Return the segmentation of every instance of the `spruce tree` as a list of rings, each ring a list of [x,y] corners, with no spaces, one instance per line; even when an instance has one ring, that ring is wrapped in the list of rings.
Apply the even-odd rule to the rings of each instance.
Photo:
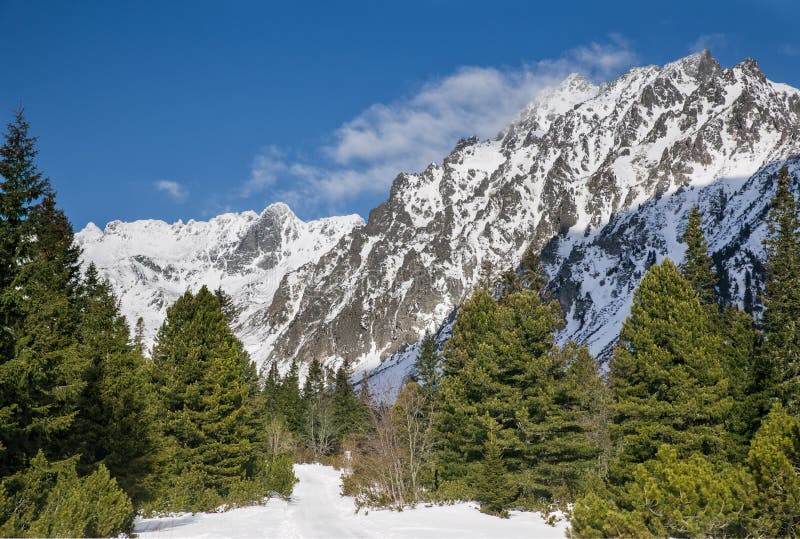
[[[263,377],[262,388],[262,392],[265,412],[271,415],[277,414],[281,406],[280,391],[282,381],[278,369],[277,361],[272,361],[265,377]]]
[[[433,335],[428,333],[423,339],[421,344],[419,353],[415,365],[416,377],[421,384],[426,395],[430,398],[438,391],[441,381],[441,377],[439,365],[440,359]]]
[[[587,475],[595,471],[597,457],[604,442],[604,388],[595,363],[587,351],[572,344],[564,350],[554,347],[554,335],[561,322],[557,303],[543,303],[536,292],[525,289],[496,301],[485,290],[479,289],[461,310],[443,354],[445,375],[435,405],[435,426],[438,442],[438,466],[443,480],[463,482],[476,489],[481,480],[485,441],[490,427],[503,456],[503,466],[515,477],[522,496],[521,503],[535,505],[542,499],[563,501],[583,490]]]
[[[648,271],[635,293],[630,315],[624,323],[611,363],[609,376],[613,399],[612,412],[612,432],[618,450],[612,471],[616,482],[630,477],[633,465],[653,458],[660,444],[672,444],[683,456],[695,451],[721,460],[727,450],[724,424],[733,406],[720,360],[722,341],[715,316],[702,305],[699,297],[670,260],[666,260]]]
[[[324,382],[322,365],[320,363],[317,359],[314,359],[310,362],[308,371],[303,388],[302,395],[304,400],[308,401],[319,398],[322,394],[324,390]]]
[[[0,370],[0,420],[4,424],[0,432],[0,446],[6,448],[4,457],[0,462],[0,474],[8,474],[20,469],[27,459],[41,449],[49,459],[70,455],[71,448],[64,445],[62,435],[68,432],[77,413],[78,398],[84,388],[88,361],[81,355],[76,337],[78,317],[75,301],[79,251],[74,246],[71,226],[61,210],[57,208],[52,194],[47,194],[39,204],[30,208],[24,225],[25,231],[18,249],[26,254],[16,262],[15,274],[9,286],[1,291],[3,309],[13,335],[13,348],[6,351]]]
[[[791,189],[791,180],[786,165],[780,169],[777,188],[767,220],[770,235],[766,241],[767,253],[767,275],[764,294],[764,309],[762,324],[765,334],[761,360],[768,367],[764,382],[766,392],[782,401],[791,412],[800,414],[800,223],[797,204]]]
[[[729,451],[733,460],[740,461],[744,459],[750,439],[757,428],[761,418],[764,414],[764,396],[759,387],[759,379],[757,357],[758,344],[760,337],[755,321],[751,315],[735,306],[727,306],[721,315],[722,337],[723,341],[721,350],[722,366],[729,383],[729,393],[733,401],[733,408],[726,421],[726,428],[730,434]]]
[[[108,282],[99,278],[95,266],[91,263],[80,288],[79,303],[81,314],[79,329],[80,352],[89,362],[86,385],[79,400],[79,412],[67,444],[81,455],[81,469],[89,470],[100,462],[105,465],[120,485],[135,502],[143,501],[150,495],[147,484],[154,469],[158,442],[154,426],[155,420],[150,402],[151,389],[147,382],[144,359],[130,342],[129,328]]]
[[[143,317],[138,317],[134,328],[133,341],[133,350],[135,354],[141,357],[145,357],[147,355],[147,351],[145,341],[145,329]]]
[[[502,449],[491,425],[484,446],[482,463],[477,485],[477,498],[481,505],[481,511],[504,517],[508,516],[508,509],[517,496],[517,489],[509,479],[502,455]]]
[[[689,214],[687,226],[681,238],[686,245],[685,259],[680,268],[683,275],[689,282],[700,298],[703,303],[710,305],[716,303],[716,294],[715,289],[718,284],[718,277],[716,272],[713,268],[713,261],[708,253],[708,245],[702,229],[702,218],[698,206],[694,205]]]
[[[299,367],[296,360],[292,360],[289,370],[279,385],[278,390],[278,397],[280,404],[280,411],[286,419],[288,427],[294,432],[302,432],[304,428],[305,416],[305,408],[299,384]]]
[[[364,432],[368,427],[369,415],[363,404],[358,398],[350,381],[352,374],[348,360],[344,360],[336,371],[335,382],[331,396],[337,434],[340,439],[345,436],[352,433]]]
[[[755,510],[751,532],[754,537],[797,537],[800,532],[800,419],[789,414],[780,403],[776,403],[764,419],[760,428],[753,438],[747,458],[747,463],[755,482],[752,497],[755,504]]]
[[[258,455],[264,453],[259,448],[262,439],[258,423],[258,386],[255,368],[240,342],[230,330],[218,299],[204,286],[194,295],[188,291],[168,310],[166,320],[159,331],[153,351],[154,376],[163,415],[163,430],[170,443],[172,458],[167,460],[165,474],[169,477],[181,477],[176,485],[164,493],[164,501],[171,510],[189,510],[208,509],[236,492],[243,481],[252,480],[259,465]],[[261,492],[256,499],[267,493]]]
[[[232,297],[224,290],[220,286],[214,292],[214,294],[217,298],[220,304],[223,313],[229,325],[233,325],[240,311],[240,310],[235,304]]]
[[[24,116],[22,107],[15,114],[14,121],[8,124],[4,143],[0,149],[0,290],[7,289],[17,272],[18,262],[26,256],[24,245],[29,234],[24,225],[32,210],[51,189],[49,180],[38,171],[35,163],[37,138],[28,134],[29,125]],[[3,326],[7,326],[12,322],[6,318],[12,313],[4,312]]]

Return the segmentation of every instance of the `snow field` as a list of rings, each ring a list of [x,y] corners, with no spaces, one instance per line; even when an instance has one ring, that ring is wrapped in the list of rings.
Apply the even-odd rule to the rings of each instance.
[[[420,506],[400,512],[384,510],[355,512],[354,498],[340,496],[341,485],[340,472],[331,467],[317,464],[298,464],[293,468],[299,480],[290,501],[273,499],[263,506],[245,507],[222,513],[201,513],[149,519],[137,519],[135,531],[142,539],[159,538],[245,538],[260,537],[293,538],[487,538],[492,537],[563,538],[568,525],[563,520],[552,526],[546,523],[541,514],[513,511],[508,520],[481,514],[475,504],[465,503],[448,506]]]

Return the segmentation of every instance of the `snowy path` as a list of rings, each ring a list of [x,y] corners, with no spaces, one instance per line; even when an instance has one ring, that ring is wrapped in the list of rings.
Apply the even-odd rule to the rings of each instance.
[[[262,537],[291,538],[402,538],[410,537],[431,538],[496,537],[563,538],[567,524],[561,523],[556,527],[548,526],[538,514],[513,512],[510,519],[501,519],[482,514],[471,504],[460,504],[452,506],[419,507],[401,512],[383,511],[355,514],[352,498],[340,496],[340,481],[339,472],[328,466],[309,464],[294,465],[298,480],[291,501],[271,500],[265,505],[237,509],[222,513],[206,513],[154,519],[138,519],[135,531],[143,538],[192,537],[224,537],[239,538]]]

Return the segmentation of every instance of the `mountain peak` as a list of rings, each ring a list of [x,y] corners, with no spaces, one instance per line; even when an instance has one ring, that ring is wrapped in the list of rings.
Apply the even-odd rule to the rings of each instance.
[[[737,69],[750,76],[754,77],[762,82],[766,82],[766,77],[756,60],[752,58],[747,58],[734,66],[734,69]]]
[[[279,216],[291,216],[296,217],[296,215],[292,209],[285,203],[280,201],[269,204],[263,211],[261,215],[268,214]]]
[[[697,52],[673,62],[666,64],[663,69],[664,73],[679,72],[684,73],[690,77],[699,81],[705,81],[720,73],[722,69],[719,63],[711,54],[710,50],[706,49]]]

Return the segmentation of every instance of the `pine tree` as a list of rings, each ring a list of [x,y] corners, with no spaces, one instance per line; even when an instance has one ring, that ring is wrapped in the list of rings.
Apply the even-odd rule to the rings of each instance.
[[[494,433],[494,429],[490,427],[484,447],[482,463],[477,488],[477,498],[481,505],[481,511],[504,517],[508,516],[508,509],[517,496],[517,489],[509,479],[503,460],[501,447]]]
[[[722,459],[726,450],[724,423],[732,408],[733,404],[720,360],[722,341],[715,316],[707,309],[703,308],[699,298],[671,261],[667,260],[649,269],[635,293],[630,315],[624,323],[611,363],[609,376],[613,399],[612,412],[614,440],[619,449],[613,471],[615,482],[630,477],[633,465],[654,457],[659,446],[664,443],[672,444],[683,456],[695,451]]]
[[[39,173],[34,161],[38,152],[35,147],[37,138],[29,135],[28,131],[30,126],[24,117],[23,109],[21,107],[15,115],[14,121],[8,124],[4,143],[0,150],[0,227],[0,290],[7,289],[17,272],[18,262],[26,256],[24,248],[29,231],[25,228],[25,223],[31,211],[45,195],[51,192],[49,180]],[[11,321],[7,319],[2,322],[4,326],[10,325]],[[6,317],[12,314],[5,312]]]
[[[729,393],[733,401],[733,408],[726,421],[726,428],[730,434],[729,451],[733,460],[739,462],[744,459],[750,439],[757,428],[761,418],[764,414],[764,396],[760,391],[757,358],[757,349],[760,336],[752,316],[734,306],[727,306],[722,314],[721,321],[723,338],[721,356],[723,369],[729,384]]]
[[[543,498],[564,500],[583,490],[587,473],[594,472],[604,435],[604,389],[593,358],[586,351],[572,345],[562,351],[554,346],[554,333],[560,325],[560,311],[556,303],[543,303],[536,292],[525,289],[496,301],[486,291],[479,289],[461,310],[443,354],[445,374],[435,405],[435,426],[438,450],[437,461],[443,480],[464,482],[469,487],[476,488],[481,480],[484,445],[490,425],[503,455],[503,464],[508,472],[518,478],[523,503],[533,505]]]
[[[636,466],[633,475],[633,480],[625,485],[619,498],[615,499],[605,492],[597,493],[593,492],[578,500],[573,507],[570,537],[740,537],[751,536],[745,531],[748,525],[749,499],[755,488],[745,470],[725,463],[716,463],[697,453],[682,458],[674,447],[662,445],[654,458]]]
[[[225,316],[226,320],[229,325],[233,325],[240,312],[240,310],[235,304],[232,297],[220,287],[214,291],[214,294],[220,303],[222,311]]]
[[[13,536],[34,537],[105,537],[131,533],[133,528],[134,510],[131,501],[118,486],[105,467],[101,465],[92,473],[81,478],[77,475],[74,458],[50,463],[40,451],[31,461],[29,467],[3,480],[0,492],[8,497],[0,500],[0,535],[7,537]]]
[[[791,181],[785,165],[780,171],[776,193],[767,220],[770,236],[766,241],[767,251],[767,277],[765,285],[762,325],[765,335],[761,360],[769,367],[764,384],[767,393],[780,399],[792,413],[800,413],[800,225],[797,203],[791,190]]]
[[[307,401],[319,398],[324,391],[324,385],[323,370],[320,363],[317,359],[313,359],[309,365],[309,369],[305,381],[302,394],[304,399]]]
[[[0,368],[0,450],[4,449],[4,457],[0,462],[0,475],[10,474],[24,466],[26,460],[41,449],[49,459],[67,456],[70,448],[63,445],[61,436],[70,428],[77,412],[77,400],[85,384],[85,376],[88,363],[80,354],[76,337],[78,316],[75,306],[79,250],[74,246],[72,228],[62,211],[56,207],[54,195],[48,191],[39,203],[17,211],[15,219],[7,218],[3,225],[6,232],[11,228],[9,223],[16,222],[21,231],[10,233],[17,253],[12,281],[0,293],[0,310],[3,314],[6,331],[13,335],[12,346],[6,347]],[[33,163],[12,166],[4,161],[3,170],[13,169],[22,176],[32,173]],[[4,155],[18,153],[33,155],[34,151],[5,147]],[[23,181],[18,179],[13,184],[32,183],[31,179]],[[18,193],[10,199],[18,200]],[[14,206],[6,199],[6,206]]]
[[[359,385],[358,397],[365,409],[369,410],[374,407],[373,396],[369,383],[369,377],[366,370],[362,375]]]
[[[81,395],[78,406],[79,412],[66,445],[81,454],[81,470],[89,470],[99,463],[104,464],[131,498],[138,503],[148,498],[150,494],[146,485],[155,466],[157,438],[154,426],[155,418],[149,401],[152,396],[147,382],[144,359],[130,343],[127,322],[120,312],[117,301],[108,282],[99,278],[95,266],[90,264],[80,289],[79,302],[81,317],[79,329],[80,352],[90,363],[87,372],[87,384]]]
[[[145,340],[145,329],[143,317],[138,317],[135,325],[133,339],[133,350],[136,355],[144,358],[147,354]]]
[[[302,432],[304,428],[305,418],[305,407],[299,385],[299,367],[296,360],[293,360],[287,373],[281,382],[278,388],[278,392],[280,405],[280,411],[284,416],[290,429],[294,432]]]
[[[761,427],[753,438],[747,459],[747,463],[755,482],[754,496],[755,512],[751,533],[756,537],[797,537],[800,532],[800,419],[789,414],[780,403],[776,403],[764,419]]]
[[[691,210],[686,228],[680,240],[687,244],[684,263],[680,267],[682,275],[689,281],[703,303],[710,305],[716,303],[716,294],[715,289],[718,284],[718,276],[713,267],[713,261],[708,253],[708,245],[702,229],[702,219],[698,206],[694,205]]]
[[[280,397],[280,390],[282,382],[278,369],[277,361],[272,361],[265,377],[263,377],[262,388],[262,392],[265,412],[271,415],[277,414],[281,407]]]
[[[439,366],[440,360],[433,335],[428,333],[423,339],[420,348],[419,354],[416,361],[415,368],[417,378],[429,398],[432,398],[438,390],[441,382],[441,375]]]
[[[569,341],[562,349],[553,348],[549,372],[525,385],[523,391],[528,401],[527,420],[521,423],[525,450],[526,471],[522,475],[523,495],[534,501],[544,499],[555,502],[567,503],[585,492],[591,482],[606,475],[610,449],[608,426],[608,405],[609,397],[607,387],[600,375],[600,366],[586,348]]]
[[[352,374],[348,360],[344,360],[336,371],[335,382],[331,396],[337,434],[339,439],[351,433],[363,432],[369,427],[369,413],[357,396],[350,380]]]
[[[170,510],[190,510],[207,509],[236,492],[244,480],[252,480],[258,467],[259,444],[262,440],[258,423],[258,388],[256,370],[242,344],[231,332],[217,298],[203,286],[195,296],[188,291],[168,310],[166,320],[159,331],[153,351],[154,381],[162,408],[164,434],[169,438],[173,457],[167,461],[165,475],[181,479],[163,495]]]

